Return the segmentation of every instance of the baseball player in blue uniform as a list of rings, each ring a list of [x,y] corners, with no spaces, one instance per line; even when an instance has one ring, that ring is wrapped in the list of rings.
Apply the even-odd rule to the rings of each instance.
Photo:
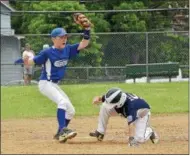
[[[150,125],[149,123],[150,115],[150,107],[147,102],[143,99],[133,94],[125,92],[118,88],[111,88],[106,94],[102,96],[98,96],[94,97],[93,102],[93,104],[97,104],[102,103],[99,115],[98,126],[97,130],[94,131],[89,134],[90,136],[95,137],[100,141],[102,141],[106,132],[106,128],[108,123],[109,117],[112,115],[119,114],[128,120],[129,132],[129,145],[132,146],[137,146],[141,143],[143,143],[150,139],[155,145],[159,140],[159,138],[157,134]]]
[[[83,18],[76,22],[82,26],[85,21],[83,40],[79,43],[75,44],[67,44],[67,32],[62,28],[57,28],[53,29],[51,33],[51,37],[53,44],[53,46],[43,50],[36,56],[32,59],[30,59],[26,56],[23,57],[24,64],[35,64],[43,66],[38,87],[41,93],[57,104],[57,113],[58,129],[56,135],[53,137],[61,142],[65,142],[70,139],[76,136],[77,132],[67,128],[68,124],[75,114],[75,110],[70,100],[64,91],[57,84],[60,80],[64,78],[66,68],[69,60],[77,56],[80,50],[88,46],[90,39],[90,24],[86,23],[89,21],[82,13]]]

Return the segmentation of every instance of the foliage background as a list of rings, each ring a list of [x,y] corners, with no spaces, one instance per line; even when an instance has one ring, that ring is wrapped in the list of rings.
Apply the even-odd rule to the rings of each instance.
[[[70,63],[70,66],[104,66],[106,65],[111,66],[124,65],[134,63],[145,63],[144,59],[146,38],[145,34],[138,34],[120,35],[116,36],[111,34],[115,32],[144,32],[171,31],[176,30],[189,31],[189,19],[185,18],[177,29],[175,26],[176,21],[175,16],[179,14],[184,16],[188,15],[188,10],[176,10],[172,11],[168,10],[169,11],[138,12],[124,12],[92,13],[85,13],[95,25],[92,31],[91,43],[88,49],[84,49],[85,53],[80,53],[80,58],[75,60]],[[15,30],[16,34],[40,34],[33,36],[26,36],[22,43],[22,47],[27,42],[31,44],[34,51],[37,53],[42,49],[42,45],[46,43],[52,45],[50,38],[47,36],[39,36],[42,34],[50,34],[52,29],[56,27],[64,27],[70,35],[69,43],[75,43],[80,41],[82,37],[79,35],[72,35],[72,33],[81,33],[82,31],[80,27],[73,22],[72,13],[47,13],[45,14],[25,13],[12,16],[12,25]],[[74,11],[79,10],[83,11],[92,10],[126,10],[155,8],[166,8],[170,7],[175,8],[188,7],[188,1],[182,0],[171,1],[167,0],[165,1],[143,0],[134,1],[128,0],[106,0],[95,3],[87,3],[81,4],[77,1],[44,1],[25,3],[18,1],[10,4],[17,10],[22,10],[27,11],[31,10],[35,11]],[[149,52],[151,52],[150,58],[151,62],[166,62],[170,61],[175,62],[180,62],[180,64],[187,65],[189,64],[188,56],[189,52],[189,36],[182,33],[175,34],[171,33],[169,33],[161,34],[149,35]],[[110,33],[111,36],[107,36],[99,35],[98,32]],[[116,56],[118,61],[120,59],[119,65],[115,60]]]

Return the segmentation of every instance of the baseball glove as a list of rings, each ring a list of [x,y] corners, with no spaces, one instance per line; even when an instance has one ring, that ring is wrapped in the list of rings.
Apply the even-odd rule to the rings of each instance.
[[[89,19],[83,14],[81,13],[75,13],[73,14],[73,18],[75,22],[75,23],[79,24],[81,27],[85,28],[89,28],[93,26]]]

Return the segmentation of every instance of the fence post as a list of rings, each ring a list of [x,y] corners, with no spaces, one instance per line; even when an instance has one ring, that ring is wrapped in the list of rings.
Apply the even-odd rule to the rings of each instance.
[[[89,83],[89,67],[86,67],[86,70],[87,74],[86,72],[87,76],[87,83]]]
[[[146,71],[147,83],[151,82],[150,81],[149,76],[149,64],[148,66],[149,62],[149,52],[148,41],[149,43],[148,36],[148,32],[145,33],[146,37]]]

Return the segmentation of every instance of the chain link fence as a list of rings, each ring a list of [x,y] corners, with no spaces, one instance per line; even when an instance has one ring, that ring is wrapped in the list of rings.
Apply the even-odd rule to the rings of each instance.
[[[127,78],[127,67],[133,65],[141,65],[145,67],[140,70],[136,68],[136,72],[141,72],[140,76],[152,76],[150,64],[159,64],[159,68],[154,68],[155,72],[160,72],[160,74],[157,73],[156,76],[167,76],[166,71],[170,72],[175,69],[170,66],[171,69],[167,69],[169,67],[160,67],[162,63],[163,64],[170,64],[174,62],[179,64],[178,69],[182,70],[182,78],[189,78],[189,31],[182,31],[180,32],[134,32],[112,33],[97,33],[92,34],[92,38],[89,47],[81,51],[80,55],[69,62],[65,77],[63,83],[83,83],[98,82],[107,81],[124,82]],[[43,44],[47,44],[52,45],[49,35],[26,35],[21,41],[21,48],[26,42],[31,44],[32,48],[37,54],[43,48]],[[1,79],[3,78],[4,82],[8,83],[5,78],[11,75],[11,81],[17,80],[19,76],[18,75],[17,71],[22,69],[21,65],[13,65],[13,63],[8,64],[2,63],[1,66]],[[68,43],[77,43],[82,39],[81,34],[69,34],[69,38]],[[40,75],[41,67],[37,66],[36,65],[33,79],[37,81]],[[135,78],[135,70],[133,74],[130,78]],[[10,72],[2,72],[6,70]],[[176,77],[176,74],[171,75]],[[166,68],[165,72],[164,68]]]

